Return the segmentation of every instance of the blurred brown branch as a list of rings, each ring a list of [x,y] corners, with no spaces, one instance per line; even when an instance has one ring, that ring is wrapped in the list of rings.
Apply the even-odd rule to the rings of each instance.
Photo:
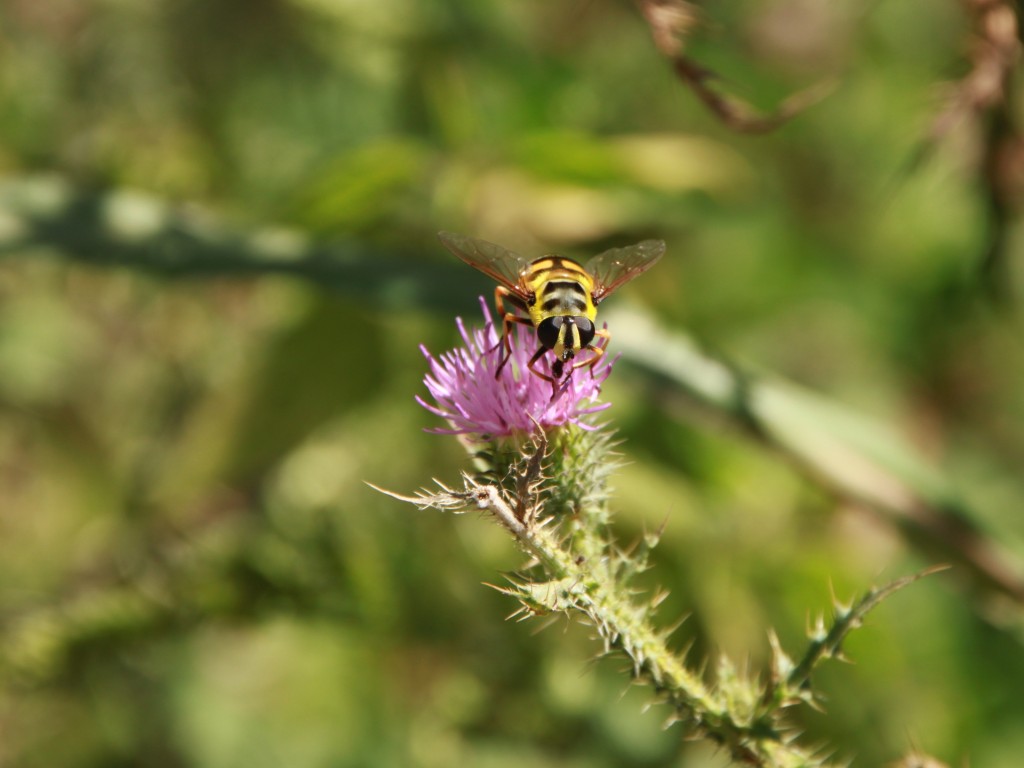
[[[1008,299],[1008,255],[1011,227],[1024,201],[1024,139],[1019,132],[1015,115],[1014,77],[1021,55],[1021,31],[1016,4],[1005,0],[961,0],[972,23],[968,73],[953,85],[943,107],[934,120],[911,166],[916,167],[925,160],[956,126],[970,122],[978,123],[982,143],[977,170],[988,215],[989,238],[979,268],[981,280],[990,296],[997,299]]]
[[[967,75],[955,84],[945,107],[933,122],[928,139],[933,142],[939,142],[957,122],[999,106],[1008,100],[1013,71],[1019,59],[1021,45],[1016,13],[1011,4],[1003,0],[961,0],[974,23],[974,37],[972,41],[970,55],[971,68]]]
[[[989,242],[980,264],[981,277],[988,292],[994,299],[1005,300],[1010,297],[1009,276],[1010,231],[1024,203],[1024,139],[1021,135],[1015,114],[1014,77],[1021,51],[1020,26],[1015,4],[999,0],[965,0],[974,13],[980,40],[975,45],[974,68],[964,85],[972,84],[976,92],[974,110],[979,113],[990,112],[981,176],[983,182],[989,222]],[[987,95],[984,88],[987,83],[989,90]]]
[[[713,114],[729,127],[737,131],[747,133],[765,133],[774,130],[804,110],[823,99],[833,89],[833,83],[826,81],[797,92],[785,99],[773,113],[763,114],[746,102],[712,86],[718,76],[685,53],[685,39],[698,23],[695,6],[685,0],[636,0],[650,28],[655,45],[670,60],[679,79],[689,87]]]

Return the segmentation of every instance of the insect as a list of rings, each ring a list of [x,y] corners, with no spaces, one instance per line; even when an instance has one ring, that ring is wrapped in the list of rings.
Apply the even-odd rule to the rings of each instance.
[[[591,368],[601,358],[610,339],[609,331],[595,327],[597,306],[614,291],[655,264],[664,253],[666,246],[662,240],[647,240],[631,246],[605,251],[582,265],[571,259],[556,255],[546,255],[531,262],[519,255],[496,244],[448,232],[440,232],[439,239],[450,251],[467,263],[499,282],[495,290],[495,304],[503,322],[504,354],[495,374],[496,379],[511,356],[511,331],[513,324],[529,325],[535,329],[540,346],[527,365],[532,373],[550,382],[556,391],[566,363],[586,349],[593,354],[577,368]],[[535,368],[538,362],[549,349],[555,354],[550,376]],[[506,311],[506,301],[515,311]]]

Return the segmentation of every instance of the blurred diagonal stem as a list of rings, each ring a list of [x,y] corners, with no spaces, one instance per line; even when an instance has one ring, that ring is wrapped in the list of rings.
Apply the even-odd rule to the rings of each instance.
[[[671,401],[678,394],[783,456],[814,482],[840,498],[874,512],[903,533],[911,544],[952,565],[988,600],[985,608],[995,609],[1008,598],[1018,606],[1024,605],[1024,578],[995,543],[979,526],[977,513],[955,494],[940,473],[923,463],[892,430],[844,407],[779,379],[753,375],[704,353],[690,338],[680,332],[668,333],[643,311],[620,306],[607,312],[609,324],[616,329],[616,342],[626,361],[660,378],[664,385],[658,391]]]
[[[174,205],[149,194],[128,190],[101,190],[76,187],[57,175],[12,177],[0,181],[0,260],[16,256],[53,256],[100,268],[128,268],[169,278],[193,279],[197,278],[281,276],[302,279],[339,295],[370,301],[380,308],[403,309],[411,305],[449,309],[473,295],[473,281],[466,271],[444,264],[432,264],[393,249],[352,241],[321,243],[295,229],[267,226],[244,232],[230,229],[202,207]]]

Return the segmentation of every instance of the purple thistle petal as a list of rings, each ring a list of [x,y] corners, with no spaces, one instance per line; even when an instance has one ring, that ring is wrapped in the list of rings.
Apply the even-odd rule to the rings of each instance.
[[[534,432],[538,423],[543,430],[572,423],[588,431],[597,428],[586,418],[610,407],[610,403],[598,403],[601,386],[611,371],[614,362],[603,356],[590,370],[575,374],[570,368],[553,398],[550,383],[531,373],[526,366],[539,345],[535,333],[517,325],[511,339],[511,356],[498,378],[494,376],[505,350],[485,300],[481,297],[480,301],[485,323],[483,328],[467,328],[460,317],[456,319],[456,325],[464,345],[435,357],[421,344],[421,350],[428,362],[429,371],[423,380],[433,404],[417,395],[416,401],[431,413],[447,421],[451,428],[433,428],[428,431],[440,434],[467,434],[486,439]],[[550,360],[546,354],[538,367],[550,376]]]

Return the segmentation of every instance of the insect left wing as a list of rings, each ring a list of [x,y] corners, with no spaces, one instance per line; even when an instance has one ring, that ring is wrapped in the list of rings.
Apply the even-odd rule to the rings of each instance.
[[[501,283],[518,295],[525,296],[519,277],[528,269],[530,263],[523,257],[496,244],[449,232],[442,232],[437,235],[447,249],[467,263]]]
[[[653,266],[665,252],[666,244],[661,240],[646,240],[634,245],[608,250],[592,258],[583,268],[596,280],[592,296],[594,303],[598,303],[622,285]]]

